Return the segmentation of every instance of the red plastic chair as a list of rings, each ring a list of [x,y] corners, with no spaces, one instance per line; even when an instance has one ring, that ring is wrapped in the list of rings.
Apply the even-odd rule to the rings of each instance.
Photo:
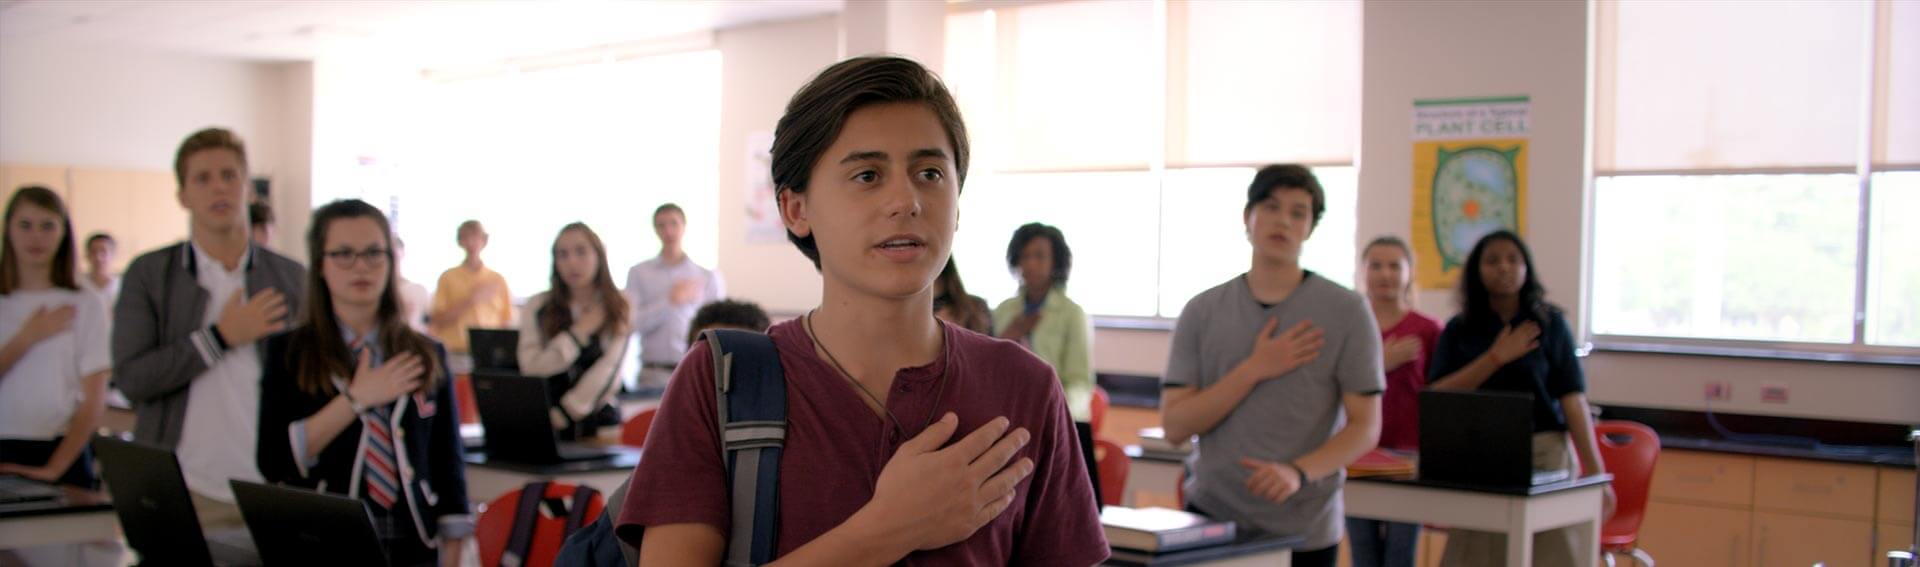
[[[1652,558],[1642,549],[1637,547],[1637,535],[1644,518],[1654,467],[1660,451],[1660,441],[1657,433],[1645,425],[1629,421],[1600,421],[1594,426],[1598,449],[1607,471],[1613,475],[1612,486],[1616,496],[1615,514],[1603,524],[1601,542],[1603,558],[1610,567],[1616,554],[1627,554],[1642,566],[1654,566]]]
[[[1109,394],[1101,387],[1095,386],[1090,407],[1090,425],[1096,438],[1102,434],[1102,427],[1110,402]]]
[[[1125,453],[1122,447],[1111,441],[1104,439],[1095,439],[1095,456],[1097,463],[1103,505],[1123,505],[1125,501],[1125,489],[1130,469],[1131,459]]]
[[[652,422],[657,412],[657,407],[643,410],[629,419],[622,426],[620,444],[636,448],[643,448]]]
[[[475,424],[479,423],[477,404],[473,390],[471,376],[464,374],[454,377],[454,392],[459,411],[461,424]]]
[[[511,535],[522,489],[515,489],[496,498],[487,504],[476,525],[475,535],[482,566],[499,566]],[[535,525],[529,553],[523,562],[524,567],[551,567],[557,554],[564,543],[566,516],[553,517],[543,505]],[[569,510],[582,504],[571,501],[577,485],[551,481],[542,495],[547,499],[558,499],[566,502]],[[586,514],[581,522],[590,523],[600,515],[604,508],[604,495],[596,494],[586,504]]]

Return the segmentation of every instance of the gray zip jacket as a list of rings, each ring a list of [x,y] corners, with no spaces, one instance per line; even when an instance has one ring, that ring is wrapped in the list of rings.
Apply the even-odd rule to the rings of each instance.
[[[114,309],[114,322],[112,327],[113,383],[132,403],[136,413],[135,438],[139,441],[171,448],[177,447],[186,415],[191,382],[217,363],[229,349],[204,320],[210,296],[197,280],[197,261],[191,245],[186,240],[136,257],[124,274],[122,291]],[[246,259],[246,296],[271,287],[282,292],[289,308],[289,322],[295,321],[304,303],[306,269],[293,260],[253,244]]]

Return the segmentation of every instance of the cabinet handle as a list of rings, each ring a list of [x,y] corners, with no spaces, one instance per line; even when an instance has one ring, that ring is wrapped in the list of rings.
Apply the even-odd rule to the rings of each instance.
[[[1702,474],[1694,474],[1680,473],[1675,475],[1676,480],[1687,482],[1699,483],[1704,484],[1713,482],[1714,475],[1710,473]]]
[[[1760,567],[1766,566],[1767,555],[1768,531],[1766,527],[1762,526],[1759,531],[1757,542],[1758,546],[1755,559],[1755,564]]]
[[[1792,487],[1795,492],[1820,495],[1831,495],[1834,491],[1834,486],[1829,484],[1821,484],[1802,482],[1795,482]]]

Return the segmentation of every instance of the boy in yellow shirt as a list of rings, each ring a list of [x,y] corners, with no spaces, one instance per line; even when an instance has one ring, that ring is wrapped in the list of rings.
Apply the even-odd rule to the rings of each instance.
[[[460,265],[447,270],[439,277],[434,294],[429,319],[430,333],[454,353],[466,353],[469,349],[467,329],[471,327],[486,328],[503,328],[511,326],[511,298],[506,281],[501,275],[485,266],[480,255],[488,242],[488,235],[479,221],[469,220],[462,223],[457,230],[457,240],[466,257]]]

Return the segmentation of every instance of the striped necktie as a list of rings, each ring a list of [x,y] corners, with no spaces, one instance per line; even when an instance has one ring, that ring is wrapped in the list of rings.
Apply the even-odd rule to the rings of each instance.
[[[370,409],[359,416],[363,426],[368,432],[363,449],[366,466],[364,472],[367,499],[382,509],[391,509],[397,498],[399,483],[392,432],[389,422],[390,407],[384,405]],[[356,361],[365,346],[360,338],[356,338],[349,347]]]

